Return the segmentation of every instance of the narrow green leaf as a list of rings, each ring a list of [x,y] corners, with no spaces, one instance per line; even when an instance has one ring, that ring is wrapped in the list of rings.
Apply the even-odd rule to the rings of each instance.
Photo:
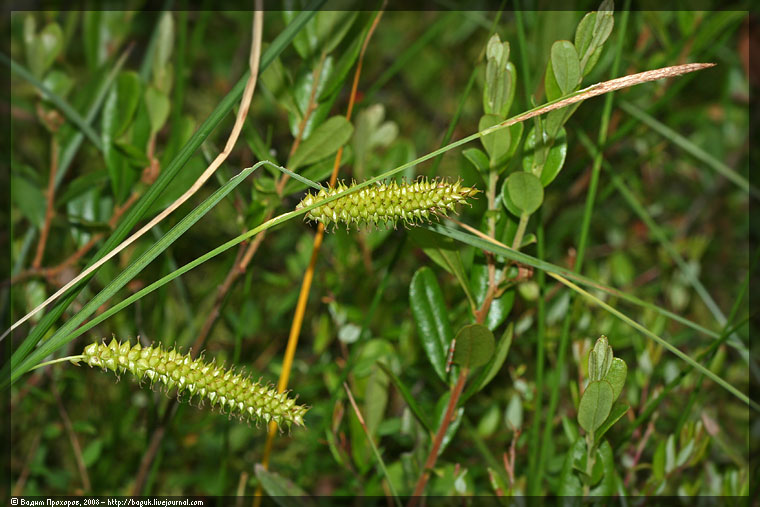
[[[604,380],[611,366],[613,357],[613,352],[607,340],[606,336],[602,335],[596,342],[594,348],[589,352],[588,363],[588,375],[591,381]]]
[[[39,79],[56,59],[63,47],[64,38],[62,30],[57,23],[48,23],[39,34],[34,34],[34,18],[29,14],[25,22],[25,38],[28,63],[33,75]],[[31,28],[32,32],[31,37],[27,30]],[[31,25],[28,23],[31,18],[32,22]]]
[[[427,418],[427,416],[422,408],[418,405],[417,401],[409,389],[391,370],[388,366],[379,360],[376,364],[384,371],[399,392],[420,424],[424,427],[426,431],[432,435],[434,430]]]
[[[175,43],[175,35],[173,13],[167,11],[162,13],[157,29],[157,36],[155,50],[152,63],[152,82],[155,87],[163,93],[168,94],[171,86],[172,74],[172,68],[170,60]]]
[[[489,40],[486,49],[486,56],[487,60],[483,96],[483,109],[486,114],[491,114],[506,118],[514,96],[515,87],[513,81],[516,73],[513,65],[509,63],[510,49],[509,41],[502,42],[497,34],[493,34]]]
[[[521,397],[516,391],[511,396],[505,412],[505,420],[507,424],[507,428],[511,431],[516,431],[521,429],[523,422],[523,405]]]
[[[438,454],[440,456],[452,440],[461,424],[463,419],[464,411],[464,407],[459,407],[454,413],[451,421],[442,441]],[[450,399],[451,391],[445,392],[436,404],[435,413],[436,428],[440,427],[444,418],[447,406]]]
[[[426,267],[422,267],[415,273],[410,284],[410,305],[418,330],[418,334],[428,358],[439,377],[446,383],[446,374],[445,370],[447,350],[453,338],[453,333],[449,320],[449,314],[446,308],[440,288],[433,271]]]
[[[326,121],[321,125],[304,141],[299,145],[288,164],[290,170],[295,171],[302,166],[314,163],[334,153],[349,140],[353,132],[353,125],[343,116],[334,116]]]
[[[614,358],[611,363],[610,367],[604,379],[612,385],[614,399],[617,399],[620,395],[624,386],[627,374],[627,364],[621,358]]]
[[[674,470],[676,466],[676,447],[675,438],[672,433],[668,438],[666,443],[665,450],[665,473],[668,474]]]
[[[505,163],[509,153],[511,145],[511,138],[510,129],[502,129],[481,137],[481,142],[490,158],[490,168],[494,169],[498,168]],[[499,124],[505,119],[496,115],[485,115],[480,118],[478,130],[483,130]]]
[[[544,187],[548,186],[556,177],[564,166],[567,152],[567,140],[565,128],[561,128],[558,134],[554,139],[542,166],[537,163],[535,149],[543,149],[541,144],[537,146],[536,130],[534,126],[529,132],[524,144],[523,158],[522,162],[524,171],[531,172],[540,178],[541,182]]]
[[[358,15],[358,11],[346,10],[336,10],[332,11],[320,11],[315,17],[317,43],[317,47],[325,53],[329,54],[335,49],[348,32]]]
[[[653,476],[660,481],[664,479],[665,473],[665,462],[666,446],[665,441],[660,441],[657,447],[653,457],[653,461],[652,466]]]
[[[611,386],[607,381],[591,381],[582,395],[578,410],[578,421],[580,426],[588,433],[597,430],[604,422],[610,413],[613,402],[613,392]]]
[[[86,468],[95,464],[100,456],[103,446],[103,438],[97,438],[88,444],[82,452],[82,460]]]
[[[678,453],[676,460],[676,467],[680,467],[686,464],[691,457],[692,453],[694,449],[695,439],[690,439],[686,445],[682,447]]]
[[[162,128],[169,116],[171,105],[170,100],[168,95],[153,86],[150,86],[146,89],[144,98],[150,121],[150,130],[152,135],[157,134]]]
[[[493,358],[495,340],[493,334],[488,328],[481,324],[472,324],[464,326],[460,329],[455,338],[456,342],[453,361],[461,365],[473,368],[484,365]]]
[[[474,307],[478,308],[482,306],[488,293],[489,285],[489,278],[488,265],[481,261],[474,262],[470,270],[470,285],[472,288],[474,299]],[[489,329],[494,330],[505,321],[511,310],[514,302],[515,294],[514,290],[508,290],[501,297],[492,300],[485,323]],[[499,284],[502,280],[500,272],[497,272],[495,282]]]
[[[456,243],[448,238],[444,238],[427,230],[418,228],[413,228],[409,233],[414,243],[418,245],[428,257],[456,278],[460,285],[471,306],[476,304],[470,289],[465,272],[458,246]]]
[[[577,26],[575,35],[574,44],[578,54],[583,58],[589,52],[593,52],[593,48],[591,46],[593,35],[593,31],[596,19],[597,12],[588,12],[582,19]]]
[[[371,367],[371,372],[367,380],[364,396],[364,406],[363,411],[367,430],[372,437],[376,436],[379,424],[383,421],[388,402],[388,391],[390,380],[387,375],[382,372],[376,364]]]
[[[591,45],[597,48],[601,47],[608,38],[612,31],[614,24],[613,12],[614,10],[614,4],[613,0],[604,0],[600,6],[595,20],[593,32],[593,38]]]
[[[581,72],[579,58],[575,48],[571,42],[565,40],[556,41],[552,46],[551,51],[551,63],[553,72],[562,95],[568,94],[576,90],[581,81]]]
[[[230,192],[262,164],[270,162],[262,161],[250,168],[244,170],[215,192],[187,215],[164,236],[122,271],[78,312],[57,330],[55,334],[17,365],[12,365],[11,383],[28,371],[49,354],[63,346],[75,337],[70,334],[99,307],[106,302],[162,252],[187,230],[199,220]]]

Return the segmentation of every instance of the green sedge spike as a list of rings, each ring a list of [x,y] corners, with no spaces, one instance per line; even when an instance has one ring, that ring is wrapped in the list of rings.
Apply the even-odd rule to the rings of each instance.
[[[269,422],[274,421],[278,424],[304,426],[303,416],[309,407],[295,404],[295,399],[288,397],[287,391],[279,394],[276,390],[253,381],[248,377],[210,362],[205,362],[202,358],[194,359],[188,354],[182,354],[173,349],[165,350],[160,345],[143,347],[138,343],[133,346],[127,341],[120,343],[115,338],[107,346],[105,342],[88,344],[81,356],[77,356],[77,361],[82,360],[91,366],[120,373],[128,371],[141,381],[147,377],[152,386],[159,381],[170,391],[175,387],[178,398],[184,391],[190,393],[190,400],[197,395],[201,401],[209,400],[212,408],[216,407],[242,419]]]
[[[305,218],[326,225],[344,223],[349,228],[353,223],[358,227],[364,225],[392,224],[395,228],[399,219],[406,226],[429,222],[431,215],[446,215],[449,210],[456,211],[456,204],[465,203],[467,198],[475,195],[480,191],[476,188],[463,186],[460,179],[454,182],[436,178],[431,180],[422,178],[411,182],[389,182],[367,187],[306,212]],[[336,187],[321,190],[315,194],[308,193],[296,207],[296,210],[317,203],[355,186],[355,181],[348,186],[341,182]]]

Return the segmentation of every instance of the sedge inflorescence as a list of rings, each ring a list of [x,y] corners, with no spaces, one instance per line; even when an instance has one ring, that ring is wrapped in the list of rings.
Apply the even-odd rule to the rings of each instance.
[[[406,226],[429,222],[431,215],[441,214],[446,215],[449,210],[456,211],[456,205],[465,202],[467,198],[475,195],[480,191],[476,188],[463,186],[460,180],[453,182],[437,178],[433,179],[421,178],[411,182],[392,182],[369,186],[320,206],[315,207],[306,213],[305,218],[328,225],[342,223],[349,228],[353,223],[357,226],[366,225],[392,224],[395,228],[399,219]],[[356,186],[355,181],[348,186],[341,182],[335,187],[321,190],[315,194],[308,193],[295,209],[300,209],[320,202]]]
[[[114,339],[109,343],[92,343],[86,347],[81,357],[89,366],[120,373],[128,371],[140,380],[148,379],[152,387],[158,381],[170,391],[176,387],[177,397],[186,392],[190,394],[190,401],[197,395],[200,401],[208,400],[212,406],[242,419],[267,422],[274,421],[279,424],[304,426],[303,417],[308,408],[295,403],[295,399],[289,397],[287,392],[279,393],[274,389],[251,380],[248,376],[200,358],[194,359],[188,354],[182,354],[174,349],[167,350],[160,346],[142,347],[138,342],[132,347],[128,341],[121,343]]]

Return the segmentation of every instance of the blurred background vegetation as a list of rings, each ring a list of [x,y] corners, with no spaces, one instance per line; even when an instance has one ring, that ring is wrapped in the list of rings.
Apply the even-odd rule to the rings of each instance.
[[[15,322],[83,269],[122,216],[146,191],[249,67],[252,13],[213,11],[13,12],[9,19],[10,53],[2,57],[11,80],[11,161],[10,255],[14,284],[2,286],[3,310]],[[635,11],[621,34],[618,10],[610,39],[584,86],[630,73],[689,62],[716,62],[716,68],[616,92],[582,274],[720,333],[729,328],[746,348],[753,311],[743,290],[756,255],[750,248],[749,193],[720,172],[726,166],[745,182],[749,176],[750,87],[749,48],[753,46],[746,11]],[[514,301],[493,333],[499,338],[510,324],[515,331],[507,359],[491,383],[468,400],[457,428],[437,462],[427,493],[440,495],[551,494],[560,491],[563,464],[574,435],[579,392],[589,348],[602,333],[629,367],[622,398],[632,407],[607,436],[615,455],[613,494],[747,495],[751,487],[748,444],[756,444],[759,429],[747,406],[638,331],[538,272],[516,286]],[[305,426],[277,436],[270,462],[274,484],[315,495],[387,495],[389,479],[401,495],[410,495],[430,445],[430,437],[399,393],[402,384],[429,417],[442,410],[448,390],[427,359],[410,307],[409,288],[413,274],[424,265],[434,271],[454,330],[473,320],[457,280],[425,255],[418,235],[403,228],[356,233],[339,230],[324,237],[289,386],[310,409]],[[169,400],[164,394],[89,368],[62,364],[28,373],[11,386],[11,485],[13,494],[252,494],[261,479],[254,466],[261,461],[267,430],[182,403],[162,427]],[[485,71],[482,55],[492,31],[511,44],[511,59],[517,69],[512,115],[544,102],[543,77],[553,42],[573,38],[578,21],[598,4],[565,11],[385,11],[367,47],[340,178],[366,180],[479,130]],[[48,333],[47,337],[184,216],[236,173],[266,156],[284,165],[310,95],[314,70],[321,65],[323,83],[308,131],[332,115],[345,115],[358,51],[376,12],[337,12],[331,33],[343,32],[333,48],[302,36],[284,48],[259,81],[240,141],[214,178],[174,215],[101,268]],[[206,356],[240,366],[276,384],[301,281],[309,263],[315,227],[298,219],[269,231],[248,268],[226,294],[205,348]],[[57,352],[55,357],[78,354],[85,344],[110,336],[188,347],[197,339],[239,251],[237,246],[135,302]],[[543,259],[566,268],[574,265],[605,98],[584,102],[567,123],[567,160],[527,229],[530,236],[542,222]],[[295,208],[306,186],[293,184],[281,199],[273,192],[276,173],[260,168],[99,310],[103,311],[152,282],[263,221],[270,209],[278,214]],[[738,349],[725,343],[702,359],[713,339],[650,310],[608,296],[606,300],[745,393],[756,378]],[[227,114],[147,211],[143,223],[183,193],[224,146],[234,118]],[[403,174],[458,177],[483,189],[486,181],[458,148],[435,160],[409,169]],[[388,469],[381,470],[341,386],[346,377]],[[46,247],[35,265],[52,165],[56,165],[55,199]],[[296,14],[273,11],[264,13],[264,50]],[[457,218],[478,228],[488,200],[480,197]],[[333,166],[332,156],[303,169],[313,180],[326,181]],[[732,320],[724,328],[694,286],[695,275],[717,307]],[[547,439],[530,440],[542,434],[553,386],[560,394]],[[547,450],[542,482],[534,484],[529,472],[541,447]],[[88,131],[38,88],[41,82],[78,114]],[[43,313],[5,340],[15,351]],[[143,461],[158,427],[166,432],[148,468]],[[483,255],[471,246],[459,245],[467,269]],[[571,344],[564,358],[557,355],[565,321]],[[522,149],[512,158],[508,172],[522,166]],[[537,360],[543,365],[542,391],[536,390]],[[610,73],[620,47],[619,75]],[[537,256],[535,236],[524,252]],[[63,265],[91,242],[80,258]]]

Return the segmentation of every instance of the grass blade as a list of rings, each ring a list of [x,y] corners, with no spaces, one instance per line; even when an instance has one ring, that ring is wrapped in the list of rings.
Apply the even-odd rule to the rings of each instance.
[[[410,391],[396,375],[392,372],[388,366],[381,361],[378,361],[377,364],[389,378],[402,396],[415,417],[425,429],[432,436],[434,431],[423,411],[419,406]]]
[[[610,166],[608,162],[604,161],[603,165],[610,175],[612,183],[633,210],[645,224],[655,238],[662,246],[700,297],[705,305],[722,328],[726,325],[726,318],[712,297],[677,250],[668,239],[664,230],[657,224],[639,201]],[[749,352],[744,344],[737,335],[732,334],[730,342],[736,349],[740,351],[744,360],[749,362]],[[585,134],[579,130],[579,138],[589,151],[593,153],[595,149]]]
[[[401,503],[394,485],[389,475],[383,459],[366,425],[361,413],[347,384],[344,381],[343,385],[349,398],[351,404],[368,440],[388,484],[397,507],[401,507]]]
[[[753,401],[729,383],[711,371],[665,340],[611,306],[587,292],[563,277],[557,274],[549,273],[549,275],[573,290],[589,299],[609,312],[652,339],[715,382],[743,402],[760,412],[760,405]]]
[[[103,146],[99,135],[92,129],[87,121],[64,99],[55,93],[37,79],[22,65],[14,61],[3,53],[0,53],[0,61],[10,67],[11,71],[17,74],[35,87],[44,97],[55,105],[66,117],[70,121],[80,129],[100,152],[103,153]]]
[[[760,191],[745,178],[733,169],[721,161],[717,159],[692,142],[669,127],[660,122],[636,106],[629,102],[625,101],[621,101],[620,106],[624,111],[633,116],[652,129],[679,147],[723,176],[756,199],[760,199]]]
[[[554,278],[576,292],[588,298],[609,312],[652,339],[696,369],[717,383],[740,400],[756,409],[760,410],[760,406],[721,378],[657,335],[631,319],[616,309],[587,292],[571,282],[566,278],[580,279],[584,277],[541,261],[516,251],[483,240],[474,236],[469,235],[440,226],[430,229],[471,245],[520,262],[517,258],[527,258],[531,262],[526,264],[546,271],[548,275]],[[592,280],[591,286],[598,286]],[[622,292],[614,291],[622,297]],[[544,269],[548,266],[552,269]]]
[[[75,315],[71,318],[48,340],[17,365],[11,362],[11,383],[45,357],[73,339],[72,331],[96,310],[100,306],[113,296],[154,259],[217,204],[223,198],[261,165],[271,163],[267,161],[262,161],[250,168],[244,170],[215,192],[185,217],[164,236],[125,269],[94,297]]]
[[[88,266],[94,263],[114,248],[123,240],[203,142],[232,109],[242,94],[248,75],[247,71],[198,129],[166,168],[162,170],[158,178],[138,202],[129,210],[116,229],[89,262]],[[26,357],[73,301],[81,289],[95,273],[92,273],[79,284],[71,289],[67,296],[42,318],[12,356],[12,363],[18,363]],[[287,46],[325,0],[315,0],[288,25],[275,39],[262,55],[259,73],[263,72],[267,67]]]
[[[624,300],[660,314],[698,331],[714,339],[720,338],[720,334],[704,327],[681,316],[632,295],[604,285],[589,278],[566,269],[509,248],[505,246],[486,241],[476,236],[444,226],[439,226],[430,229],[437,233],[442,234],[480,249],[486,250],[506,257],[519,263],[527,265],[546,272],[558,274],[589,287],[597,289]]]

